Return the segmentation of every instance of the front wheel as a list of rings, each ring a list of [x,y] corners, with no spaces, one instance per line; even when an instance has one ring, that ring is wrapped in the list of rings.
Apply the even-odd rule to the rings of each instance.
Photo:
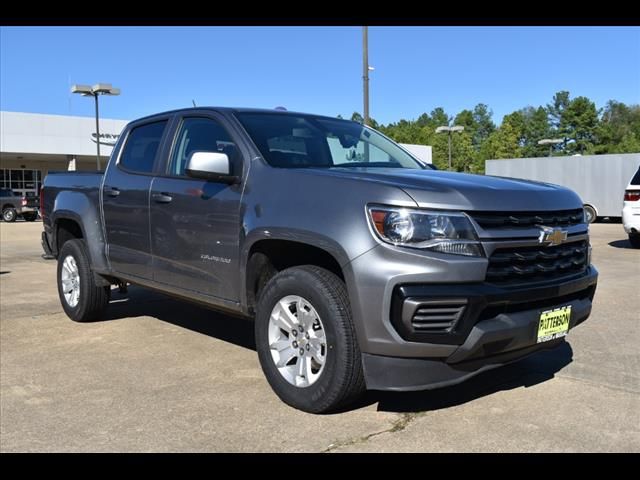
[[[57,275],[59,296],[63,308],[68,317],[77,322],[86,322],[100,319],[108,303],[110,287],[97,286],[92,272],[90,268],[90,264],[84,240],[75,239],[65,242],[60,251],[58,258]]]
[[[275,392],[285,403],[304,411],[312,413],[327,413],[343,407],[356,400],[365,390],[360,350],[358,346],[352,320],[349,302],[344,282],[331,272],[315,266],[301,266],[287,269],[275,275],[266,285],[259,299],[255,324],[256,346],[262,368],[268,381]]]
[[[629,241],[632,247],[638,249],[640,249],[640,234],[636,233],[634,234],[629,234]]]
[[[2,213],[2,217],[5,222],[13,222],[15,221],[17,217],[17,213],[15,209],[10,207],[9,208],[5,208]]]

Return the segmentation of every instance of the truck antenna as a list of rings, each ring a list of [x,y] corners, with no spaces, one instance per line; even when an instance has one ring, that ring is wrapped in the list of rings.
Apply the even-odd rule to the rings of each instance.
[[[196,104],[194,100],[192,98],[192,103],[194,108],[196,108]]]

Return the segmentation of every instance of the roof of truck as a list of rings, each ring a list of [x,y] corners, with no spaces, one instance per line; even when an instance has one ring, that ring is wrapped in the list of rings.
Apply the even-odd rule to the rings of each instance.
[[[142,120],[164,115],[194,111],[209,110],[230,113],[266,113],[288,115],[299,115],[319,117],[335,120],[340,120],[339,118],[316,114],[276,109],[257,108],[237,107],[227,107],[205,106],[199,107],[191,107],[160,112],[133,120],[136,122]]]

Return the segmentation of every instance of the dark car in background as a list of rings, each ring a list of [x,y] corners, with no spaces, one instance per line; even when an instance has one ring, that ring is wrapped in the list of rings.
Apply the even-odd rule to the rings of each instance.
[[[2,215],[2,219],[6,222],[14,222],[20,215],[27,221],[34,221],[38,218],[39,202],[39,198],[36,196],[21,196],[9,189],[0,189],[0,204]]]

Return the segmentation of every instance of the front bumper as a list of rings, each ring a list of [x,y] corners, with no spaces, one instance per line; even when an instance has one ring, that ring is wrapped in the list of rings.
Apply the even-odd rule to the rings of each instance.
[[[466,299],[467,309],[451,330],[438,334],[430,333],[424,338],[430,346],[451,347],[446,356],[438,355],[442,350],[435,350],[433,357],[406,358],[368,353],[363,353],[363,362],[367,387],[373,390],[387,390],[400,391],[430,389],[461,382],[478,373],[516,361],[538,351],[555,347],[564,342],[563,338],[537,344],[537,330],[541,311],[571,304],[571,317],[569,328],[573,328],[587,319],[591,311],[592,300],[596,290],[598,271],[591,265],[583,275],[563,281],[546,285],[515,287],[500,287],[483,283],[464,284],[400,285],[396,287],[391,312],[392,324],[402,326],[402,319],[396,319],[403,311],[398,305],[418,299],[440,299],[445,298]],[[421,339],[414,336],[409,340],[415,344]]]
[[[388,357],[368,354],[363,354],[363,364],[367,389],[385,391],[415,391],[436,389],[461,383],[485,371],[497,368],[522,359],[542,350],[554,349],[564,342],[564,337],[552,341],[533,346],[520,350],[509,352],[478,360],[452,364],[436,359]]]

